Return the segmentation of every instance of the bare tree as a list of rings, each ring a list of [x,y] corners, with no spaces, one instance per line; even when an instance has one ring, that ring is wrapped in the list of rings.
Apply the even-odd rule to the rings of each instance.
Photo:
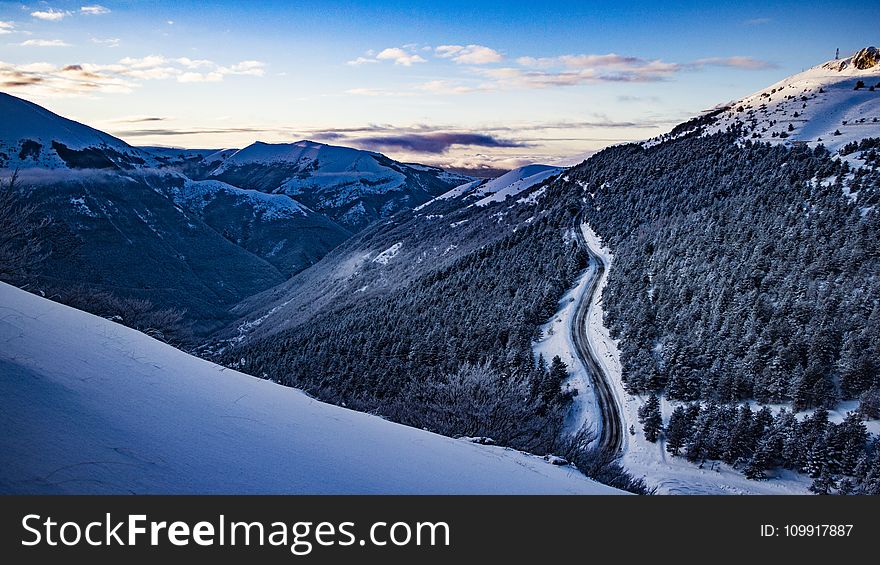
[[[0,178],[0,280],[15,281],[23,279],[34,267],[45,259],[47,255],[44,248],[43,232],[50,222],[49,217],[40,217],[34,204],[27,203],[24,197],[26,191],[19,185],[19,172],[17,168],[7,179]]]

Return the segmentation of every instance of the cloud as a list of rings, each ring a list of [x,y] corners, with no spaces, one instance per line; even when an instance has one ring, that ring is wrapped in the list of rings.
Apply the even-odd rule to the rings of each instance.
[[[184,83],[207,82],[218,82],[223,80],[223,74],[215,71],[215,72],[204,73],[192,72],[185,72],[177,76],[178,82]]]
[[[104,46],[110,48],[114,48],[119,46],[121,41],[119,38],[103,38],[105,39],[91,37],[90,41],[95,44]]]
[[[71,12],[67,11],[58,10],[51,8],[43,11],[35,11],[30,14],[32,17],[46,21],[59,21],[66,17],[71,15]]]
[[[749,26],[756,26],[765,25],[771,23],[773,19],[764,17],[755,18],[746,20],[742,23]]]
[[[111,12],[111,10],[103,6],[99,5],[91,5],[89,6],[83,6],[80,8],[80,12],[85,15],[102,15],[107,14]]]
[[[46,47],[68,47],[71,45],[59,39],[48,40],[42,39],[31,39],[18,44],[21,46]]]
[[[417,63],[423,63],[427,62],[424,58],[417,54],[409,52],[401,48],[394,47],[384,49],[377,54],[375,58],[380,61],[385,60],[389,60],[393,61],[395,65],[410,66]]]
[[[155,122],[164,121],[167,119],[163,117],[151,116],[129,116],[127,117],[119,118],[111,121],[114,123],[136,123]]]
[[[731,57],[716,57],[699,59],[690,64],[695,67],[714,66],[728,67],[749,70],[761,70],[779,68],[776,64],[771,62],[755,59],[751,57],[741,56],[733,56]]]
[[[130,92],[134,86],[130,81],[108,73],[98,72],[83,65],[68,65],[59,67],[46,63],[36,63],[21,65],[0,62],[0,86],[9,90],[24,89],[33,94],[40,96],[63,96],[84,95],[98,93],[119,93]]]
[[[525,147],[525,143],[517,141],[503,139],[487,134],[473,133],[442,132],[436,133],[421,134],[417,133],[356,138],[351,142],[360,147],[375,150],[385,150],[389,149],[431,154],[441,154],[447,152],[452,146],[472,146],[498,148]]]
[[[452,81],[442,80],[432,80],[417,86],[417,89],[435,94],[461,94],[487,90],[491,88],[490,86],[473,87],[460,84]]]
[[[525,67],[545,68],[562,67],[573,69],[583,69],[604,67],[623,68],[645,65],[647,61],[638,57],[624,56],[611,53],[607,54],[593,54],[563,55],[555,57],[536,58],[532,57],[521,57],[517,59],[517,63]]]
[[[457,63],[462,64],[480,65],[499,62],[503,60],[503,56],[497,51],[491,48],[485,46],[474,44],[464,46],[460,45],[442,45],[435,48],[435,53],[438,57],[450,59]]]
[[[227,66],[206,60],[193,60],[186,58],[169,59],[159,55],[150,55],[141,58],[124,57],[116,63],[106,64],[83,63],[58,66],[47,63],[34,63],[23,65],[0,63],[0,86],[11,89],[27,89],[30,93],[40,96],[70,96],[100,93],[128,93],[140,86],[140,81],[176,79],[179,83],[218,82],[231,75],[262,76],[265,71],[265,62],[246,60]]]
[[[10,21],[0,21],[0,35],[14,33],[15,31],[15,26],[14,22]]]
[[[246,60],[233,65],[227,69],[221,66],[220,71],[223,74],[243,75],[254,76],[263,76],[265,72],[265,68],[266,64],[260,61],[252,60]]]
[[[367,64],[376,64],[380,62],[377,59],[360,56],[355,59],[347,61],[346,65],[351,65],[355,66]]]

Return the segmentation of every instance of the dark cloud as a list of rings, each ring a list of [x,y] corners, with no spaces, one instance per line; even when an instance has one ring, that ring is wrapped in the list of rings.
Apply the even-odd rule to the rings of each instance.
[[[249,128],[243,127],[241,128],[196,129],[164,129],[160,128],[152,129],[140,129],[110,132],[115,135],[123,137],[168,136],[192,135],[201,134],[251,133],[265,133],[272,130],[257,128]],[[163,118],[143,120],[144,121],[155,121],[162,120]]]
[[[361,147],[373,150],[380,150],[395,149],[421,153],[434,154],[444,153],[455,145],[499,148],[526,147],[526,143],[498,138],[489,134],[467,133],[430,133],[428,134],[406,134],[358,138],[350,140],[355,144]]]
[[[123,118],[113,121],[116,123],[134,123],[157,122],[164,121],[167,119],[163,117],[147,116],[142,117],[137,117]]]

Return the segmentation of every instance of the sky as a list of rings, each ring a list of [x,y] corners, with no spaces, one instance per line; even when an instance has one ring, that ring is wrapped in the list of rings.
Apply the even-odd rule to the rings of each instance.
[[[59,114],[111,133],[132,144],[201,148],[242,147],[255,141],[288,142],[306,139],[379,151],[395,159],[460,168],[509,168],[527,163],[570,164],[610,144],[653,137],[712,106],[747,95],[796,72],[833,58],[837,47],[843,56],[880,41],[875,10],[868,2],[663,2],[599,2],[353,1],[186,2],[182,1],[44,1],[27,3],[0,1],[0,90],[36,102]]]

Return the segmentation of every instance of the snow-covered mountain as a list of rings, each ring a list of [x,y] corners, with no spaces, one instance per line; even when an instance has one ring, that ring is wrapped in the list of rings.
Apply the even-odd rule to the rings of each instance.
[[[150,154],[133,147],[115,137],[53,113],[43,107],[16,97],[0,92],[0,168],[92,169],[127,169],[156,166],[156,162]]]
[[[741,129],[743,138],[779,144],[806,144],[812,147],[822,144],[833,152],[853,141],[880,136],[880,49],[868,47],[847,58],[829,61],[784,79],[745,98],[716,107],[703,116],[676,128],[671,134],[655,139],[652,143],[675,137],[702,125],[706,135],[733,128]]]
[[[4,433],[0,439],[0,493],[134,493],[138,494],[221,493],[492,494],[613,494],[620,492],[590,480],[571,467],[553,465],[541,458],[514,451],[445,437],[319,402],[299,391],[230,370],[186,354],[127,327],[51,302],[0,282],[0,307],[5,313],[0,320],[0,421]]]
[[[427,208],[430,204],[445,200],[461,200],[470,202],[476,206],[482,207],[494,202],[503,202],[509,197],[517,195],[545,181],[562,172],[564,168],[538,164],[532,164],[514,169],[504,174],[494,178],[470,181],[460,185],[422,205],[414,208],[418,211]]]
[[[38,213],[53,218],[45,246],[53,251],[34,273],[36,286],[51,294],[83,285],[92,292],[108,291],[121,297],[147,299],[157,307],[187,311],[187,320],[197,329],[216,328],[226,315],[227,306],[274,285],[314,263],[352,234],[346,228],[284,194],[269,194],[212,180],[192,180],[207,167],[216,168],[232,151],[135,148],[114,137],[51,112],[35,104],[0,93],[0,175],[8,177],[15,168],[20,169],[19,184]]]
[[[388,216],[404,208],[412,208],[453,187],[473,179],[437,168],[396,162],[379,153],[307,141],[286,144],[272,144],[257,142],[234,153],[226,158],[205,176],[237,186],[290,195],[314,210],[325,214],[349,229],[358,230],[376,219]]]
[[[221,337],[239,340],[272,334],[302,323],[321,309],[353,304],[362,298],[388,292],[431,270],[439,270],[451,265],[474,250],[485,247],[518,229],[529,225],[548,203],[543,202],[546,185],[566,169],[544,165],[534,164],[512,170],[494,179],[470,180],[405,213],[398,214],[387,221],[375,223],[335,249],[317,264],[275,288],[245,300],[233,309],[240,318],[239,327],[224,330]]]

